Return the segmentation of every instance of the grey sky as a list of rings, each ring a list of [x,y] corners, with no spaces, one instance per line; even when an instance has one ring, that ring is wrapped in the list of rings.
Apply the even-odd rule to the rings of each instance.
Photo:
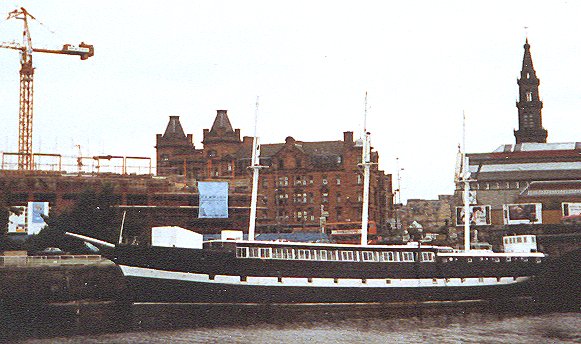
[[[154,157],[155,135],[164,131],[169,115],[180,115],[186,133],[193,133],[196,147],[201,148],[202,129],[211,127],[217,109],[227,109],[233,126],[249,136],[253,134],[255,99],[260,95],[259,134],[263,143],[283,142],[287,135],[299,140],[342,140],[342,131],[355,131],[357,137],[362,128],[365,92],[368,91],[368,127],[374,148],[380,152],[380,168],[396,175],[395,158],[400,159],[403,198],[436,198],[438,194],[453,192],[453,174],[457,145],[462,139],[462,110],[467,116],[467,147],[470,152],[490,151],[505,143],[514,143],[513,129],[517,128],[517,78],[520,71],[527,25],[534,65],[541,82],[540,93],[544,102],[543,119],[551,142],[579,141],[581,79],[580,1],[354,1],[348,2],[316,1],[79,1],[1,1],[0,14],[3,20],[8,12],[22,5],[46,26],[31,23],[33,46],[54,48],[66,43],[86,42],[95,45],[95,56],[84,62],[73,56],[35,54],[34,151],[75,156],[79,143],[84,155],[108,154]],[[18,53],[0,48],[0,128],[3,134],[0,151],[16,152],[18,132]],[[21,22],[0,22],[0,41],[20,40]]]

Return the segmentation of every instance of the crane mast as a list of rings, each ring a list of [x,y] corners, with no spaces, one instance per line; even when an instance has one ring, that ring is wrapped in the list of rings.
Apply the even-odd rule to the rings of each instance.
[[[33,48],[28,23],[28,19],[37,20],[27,10],[22,7],[9,13],[7,19],[15,19],[22,20],[24,26],[23,33],[22,44],[12,43],[0,43],[0,48],[19,50],[21,58],[19,106],[19,129],[18,152],[18,170],[34,170],[34,165],[32,147],[33,107],[33,92],[34,68],[32,64],[32,53],[37,52],[74,55],[79,55],[82,61],[94,55],[94,49],[92,45],[82,43],[78,46],[74,46],[66,43],[61,50],[41,49]]]

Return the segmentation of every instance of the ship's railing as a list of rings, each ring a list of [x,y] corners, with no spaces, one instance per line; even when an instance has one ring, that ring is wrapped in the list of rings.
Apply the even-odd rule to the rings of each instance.
[[[55,255],[53,256],[0,256],[0,267],[5,266],[30,266],[53,265],[64,265],[87,264],[100,262],[105,259],[100,255]]]

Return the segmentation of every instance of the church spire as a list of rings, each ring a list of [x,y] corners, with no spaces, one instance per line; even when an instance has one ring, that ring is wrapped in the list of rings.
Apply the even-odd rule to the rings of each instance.
[[[519,86],[519,100],[516,104],[518,111],[518,115],[519,129],[514,132],[517,144],[531,142],[542,143],[546,143],[547,136],[547,132],[542,126],[542,116],[541,111],[544,103],[540,100],[539,91],[540,80],[537,77],[533,65],[528,39],[527,37],[524,46],[524,53],[521,73],[517,83]]]

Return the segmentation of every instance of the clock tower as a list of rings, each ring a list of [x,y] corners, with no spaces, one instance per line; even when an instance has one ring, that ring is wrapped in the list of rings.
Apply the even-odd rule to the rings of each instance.
[[[524,54],[521,73],[517,83],[519,86],[519,100],[516,104],[518,111],[518,117],[519,129],[514,131],[517,144],[522,143],[546,143],[547,139],[547,131],[542,126],[542,116],[541,112],[543,104],[539,97],[539,87],[540,81],[537,77],[534,69],[530,49],[527,37],[524,47]]]

